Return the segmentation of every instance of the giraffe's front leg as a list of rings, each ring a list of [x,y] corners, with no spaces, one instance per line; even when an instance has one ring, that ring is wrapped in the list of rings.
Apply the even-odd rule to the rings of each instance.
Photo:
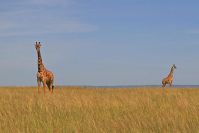
[[[170,81],[170,88],[172,85],[173,81]]]
[[[38,78],[37,80],[38,88],[38,93],[40,93],[41,82]]]
[[[166,85],[166,81],[163,80],[162,83],[162,87],[165,87]]]
[[[44,94],[46,93],[46,87],[47,85],[45,80],[41,81],[43,82]]]
[[[162,83],[162,87],[165,87],[167,85],[163,84]]]

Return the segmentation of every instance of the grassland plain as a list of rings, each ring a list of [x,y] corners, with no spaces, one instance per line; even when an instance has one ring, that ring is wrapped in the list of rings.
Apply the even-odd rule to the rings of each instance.
[[[49,92],[44,95],[43,92],[38,95],[36,87],[0,87],[0,132],[18,133],[16,132],[24,133],[22,132],[35,133],[46,132],[50,133],[59,132],[82,132],[86,133],[101,132],[134,132],[132,133],[141,132],[153,132],[166,133],[171,132],[175,133],[180,132],[185,132],[190,133],[199,132],[199,89],[185,89],[169,88],[165,89],[157,88],[108,88],[102,88],[98,89],[94,88],[78,87],[72,87],[56,88],[53,95]]]

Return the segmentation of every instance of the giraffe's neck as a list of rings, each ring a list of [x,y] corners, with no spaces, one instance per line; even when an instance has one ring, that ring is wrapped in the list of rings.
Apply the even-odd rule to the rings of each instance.
[[[174,67],[172,67],[168,76],[173,76],[174,71]]]
[[[38,72],[40,72],[44,70],[44,66],[42,62],[42,59],[40,50],[39,49],[37,53],[38,55]]]

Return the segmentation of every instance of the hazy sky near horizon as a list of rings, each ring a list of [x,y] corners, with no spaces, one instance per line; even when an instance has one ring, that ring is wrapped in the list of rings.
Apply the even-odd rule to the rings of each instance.
[[[198,85],[199,83],[199,23],[199,1],[195,0],[167,0],[165,1],[155,0],[62,0],[7,0],[0,3],[0,51],[0,86],[11,85],[23,86],[30,85],[36,85],[37,59],[36,51],[34,47],[35,41],[40,41],[42,45],[41,49],[43,60],[46,68],[54,72],[56,80],[54,84],[63,85],[143,85],[160,84],[163,77],[167,76],[172,64],[176,63],[177,69],[175,72],[175,77],[174,84],[184,84]]]

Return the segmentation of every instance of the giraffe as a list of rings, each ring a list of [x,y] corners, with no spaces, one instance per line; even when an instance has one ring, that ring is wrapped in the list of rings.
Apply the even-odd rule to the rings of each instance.
[[[176,69],[176,67],[174,63],[173,66],[171,68],[170,72],[168,76],[162,80],[162,87],[165,87],[167,83],[168,84],[171,86],[172,86],[173,81],[173,77],[174,69]]]
[[[46,69],[43,63],[42,64],[42,59],[40,49],[41,45],[40,42],[36,42],[35,47],[37,52],[38,58],[38,66],[37,79],[38,89],[38,93],[40,93],[40,89],[41,83],[42,82],[44,90],[44,94],[46,91],[46,86],[48,87],[49,91],[51,91],[52,94],[53,92],[54,86],[53,84],[54,80],[54,76],[52,72]]]

